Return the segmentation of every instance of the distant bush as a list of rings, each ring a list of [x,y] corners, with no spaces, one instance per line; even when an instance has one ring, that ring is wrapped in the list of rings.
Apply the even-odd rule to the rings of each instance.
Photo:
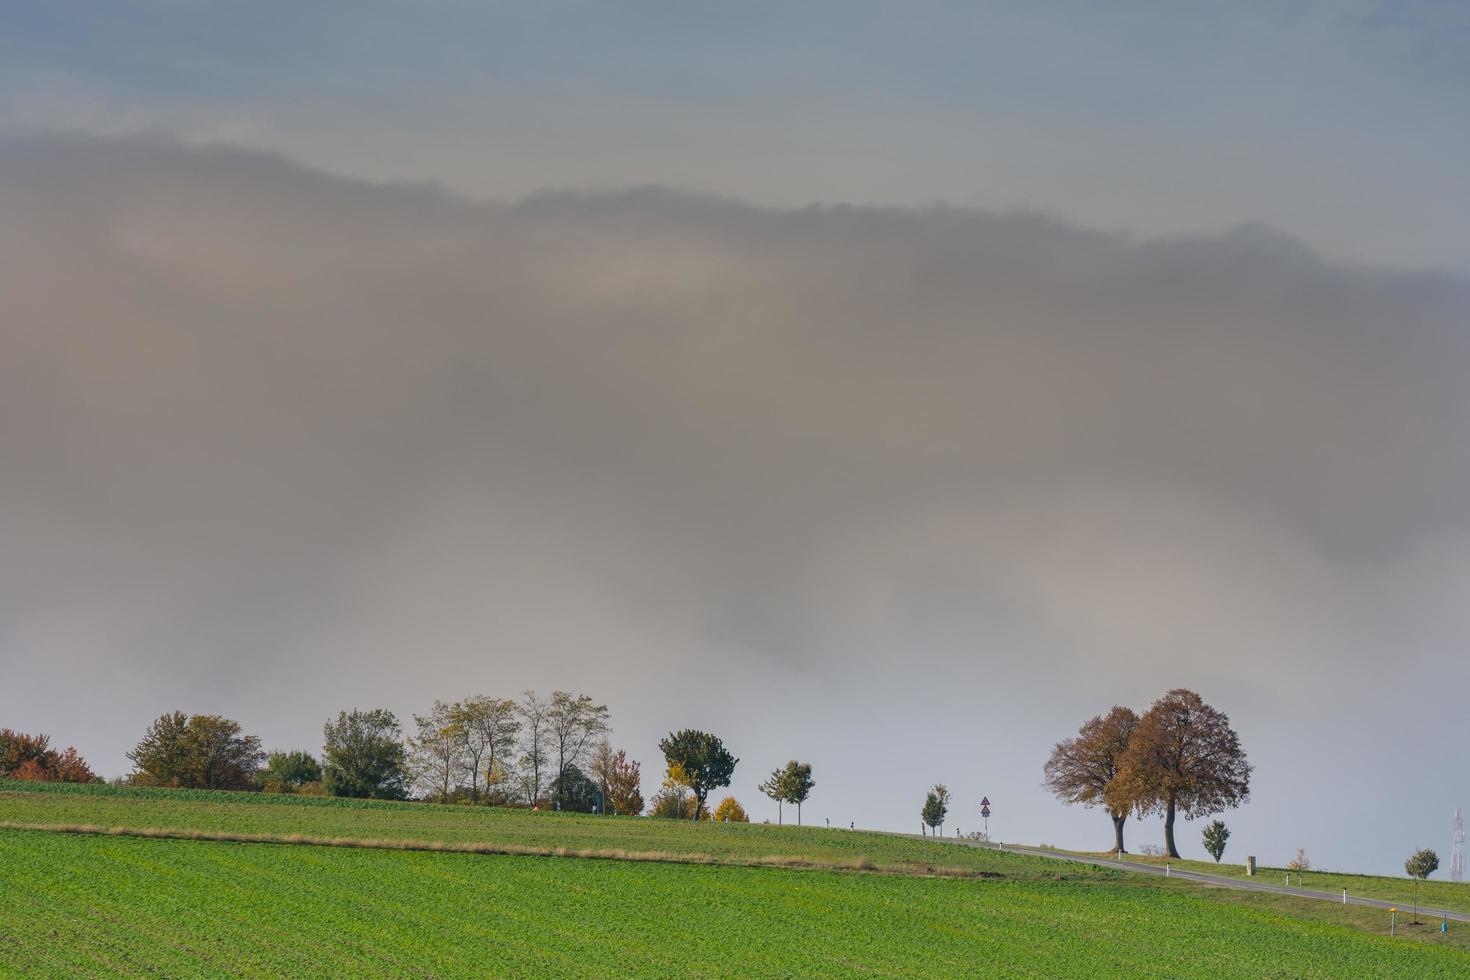
[[[748,823],[749,819],[747,813],[738,801],[732,796],[726,796],[714,810],[713,821],[724,823]]]
[[[43,734],[35,736],[0,728],[0,777],[31,782],[92,783],[99,778],[71,746],[61,752],[49,747],[49,737]]]
[[[288,793],[299,792],[302,786],[311,783],[321,784],[322,778],[321,766],[310,753],[303,751],[276,751],[268,756],[264,767],[255,774],[256,783],[266,793]]]

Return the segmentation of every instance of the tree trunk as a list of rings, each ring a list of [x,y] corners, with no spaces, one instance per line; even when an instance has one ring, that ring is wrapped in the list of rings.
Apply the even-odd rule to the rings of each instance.
[[[1174,825],[1176,813],[1176,801],[1171,797],[1168,802],[1164,827],[1165,835],[1166,851],[1169,857],[1176,859],[1182,858],[1175,845],[1174,830]]]
[[[778,826],[783,825],[783,818],[782,801],[778,800]]]
[[[801,826],[802,821],[801,814],[801,803],[799,802],[797,803],[798,811],[798,826]]]
[[[1113,814],[1112,818],[1115,829],[1115,852],[1120,855],[1126,853],[1124,842],[1124,832],[1123,828],[1127,818],[1126,814],[1121,815]]]

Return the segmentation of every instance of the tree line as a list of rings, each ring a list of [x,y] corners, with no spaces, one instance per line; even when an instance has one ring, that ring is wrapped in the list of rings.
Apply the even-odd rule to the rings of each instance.
[[[474,696],[451,702],[437,701],[406,730],[388,708],[343,711],[324,724],[321,755],[298,749],[266,752],[257,736],[246,734],[238,722],[218,715],[169,712],[154,720],[127,756],[133,768],[120,784],[506,806],[634,816],[645,812],[640,763],[610,744],[610,709],[587,695],[557,690],[545,698],[528,689],[519,699]],[[749,821],[745,809],[731,796],[710,808],[710,793],[730,784],[738,760],[714,734],[686,728],[659,741],[665,764],[664,784],[647,809],[650,815],[689,820]],[[53,751],[46,737],[26,735],[0,729],[0,778],[86,782],[100,780],[73,750]],[[814,785],[810,764],[791,761],[760,788],[775,801],[801,807]]]
[[[1057,743],[1044,767],[1045,785],[1063,802],[1105,809],[1113,822],[1116,853],[1126,853],[1123,827],[1129,815],[1163,814],[1165,847],[1169,857],[1180,858],[1173,833],[1177,814],[1192,818],[1212,815],[1248,802],[1251,766],[1227,716],[1192,691],[1178,687],[1155,701],[1141,717],[1129,708],[1119,706],[1082,724],[1077,735]],[[1223,824],[1207,834],[1206,846],[1213,853],[1224,851]]]

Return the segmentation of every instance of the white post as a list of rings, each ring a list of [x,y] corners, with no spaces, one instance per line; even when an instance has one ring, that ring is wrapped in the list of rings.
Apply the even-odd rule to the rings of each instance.
[[[1347,889],[1343,887],[1342,894],[1342,904],[1345,905],[1347,904]]]
[[[1166,862],[1166,877],[1170,877],[1171,868],[1170,864]]]

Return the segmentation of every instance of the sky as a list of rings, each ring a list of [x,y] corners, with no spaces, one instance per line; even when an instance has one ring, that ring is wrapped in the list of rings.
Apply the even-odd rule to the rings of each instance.
[[[731,789],[757,820],[776,817],[755,784],[793,756],[816,769],[808,820],[913,831],[927,786],[944,781],[957,797],[949,829],[975,830],[983,794],[999,839],[1102,849],[1112,842],[1105,814],[1059,805],[1040,783],[1049,748],[1090,716],[1189,686],[1229,715],[1255,765],[1250,804],[1230,813],[1231,857],[1282,863],[1304,847],[1316,867],[1394,872],[1417,846],[1448,852],[1451,812],[1470,803],[1464,755],[1470,670],[1470,184],[1467,180],[1470,13],[1459,3],[783,4],[229,4],[156,0],[139,3],[13,4],[0,14],[0,725],[47,732],[113,776],[150,720],[173,708],[235,717],[272,748],[319,747],[323,720],[353,705],[423,713],[435,699],[578,689],[610,704],[616,745],[644,763],[646,794],[657,788],[658,737],[681,726],[715,730],[741,760]],[[1131,846],[1159,841],[1157,819],[1132,824]],[[1201,856],[1198,822],[1178,833],[1186,855]]]

